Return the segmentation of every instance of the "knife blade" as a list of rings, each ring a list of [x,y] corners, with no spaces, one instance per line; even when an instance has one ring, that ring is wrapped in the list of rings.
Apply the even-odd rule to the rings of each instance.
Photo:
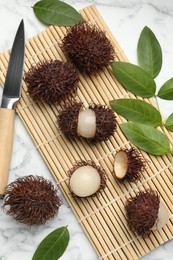
[[[21,94],[22,77],[24,62],[25,37],[24,34],[24,24],[23,20],[21,20],[14,39],[13,45],[11,50],[10,57],[7,70],[2,97],[2,100],[0,110],[0,197],[3,197],[8,180],[12,151],[14,131],[14,122],[15,112],[14,108],[16,103],[19,99]]]

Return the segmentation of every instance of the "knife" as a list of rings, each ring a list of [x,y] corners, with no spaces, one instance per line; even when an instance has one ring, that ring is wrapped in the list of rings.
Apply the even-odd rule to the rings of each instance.
[[[16,34],[11,51],[5,82],[2,96],[2,100],[0,110],[0,197],[2,198],[5,192],[5,189],[8,182],[8,178],[9,174],[11,157],[12,151],[13,142],[14,128],[14,120],[15,112],[14,108],[16,103],[20,98],[21,90],[22,77],[24,62],[24,46],[25,42],[24,31],[24,23],[22,19],[16,33]]]

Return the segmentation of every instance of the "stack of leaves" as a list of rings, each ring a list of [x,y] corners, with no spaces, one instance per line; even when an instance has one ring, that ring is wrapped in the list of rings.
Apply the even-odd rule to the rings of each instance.
[[[148,27],[144,27],[139,38],[137,52],[139,66],[126,62],[113,62],[112,67],[113,73],[119,82],[130,92],[137,96],[141,97],[143,99],[123,99],[111,100],[110,103],[111,107],[120,115],[129,121],[121,124],[120,127],[122,131],[130,142],[142,150],[154,155],[172,154],[169,141],[164,132],[165,126],[168,130],[173,132],[173,113],[167,118],[166,123],[162,122],[162,116],[161,116],[157,98],[168,100],[173,100],[173,78],[169,79],[166,83],[163,84],[157,94],[156,91],[156,84],[155,79],[160,72],[162,65],[162,49],[155,35]],[[157,108],[145,101],[144,98],[155,97]],[[161,125],[163,132],[156,128]]]

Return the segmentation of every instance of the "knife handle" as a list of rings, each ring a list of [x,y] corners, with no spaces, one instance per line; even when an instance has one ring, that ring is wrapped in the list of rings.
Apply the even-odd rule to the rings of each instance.
[[[1,197],[4,195],[6,186],[7,186],[9,173],[10,168],[10,164],[12,151],[13,142],[14,130],[14,122],[15,110],[13,109],[0,108],[0,197]]]

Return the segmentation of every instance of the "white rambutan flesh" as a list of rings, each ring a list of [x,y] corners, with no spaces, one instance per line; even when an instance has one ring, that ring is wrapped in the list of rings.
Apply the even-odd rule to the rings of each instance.
[[[123,179],[126,174],[128,167],[128,158],[126,152],[122,150],[120,150],[120,151],[116,153],[114,163],[114,172],[117,178],[119,179]]]
[[[154,226],[153,226],[152,230],[158,230],[164,227],[167,223],[169,219],[169,213],[167,208],[163,202],[160,202],[158,214],[158,217],[156,221]]]
[[[76,196],[81,197],[87,197],[92,195],[98,191],[100,187],[101,183],[101,177],[97,169],[89,165],[84,165],[86,166],[82,166],[76,169],[71,176],[69,185],[72,191]]]
[[[95,134],[96,130],[96,116],[94,111],[90,109],[80,110],[78,117],[78,122],[77,131],[78,135],[83,137],[86,138],[93,138]]]
[[[114,173],[117,179],[118,180],[123,181],[121,180],[125,180],[129,182],[134,182],[141,179],[143,175],[143,173],[146,168],[146,162],[144,158],[141,155],[138,150],[133,147],[129,149],[122,149],[118,151],[115,155],[114,166]]]

